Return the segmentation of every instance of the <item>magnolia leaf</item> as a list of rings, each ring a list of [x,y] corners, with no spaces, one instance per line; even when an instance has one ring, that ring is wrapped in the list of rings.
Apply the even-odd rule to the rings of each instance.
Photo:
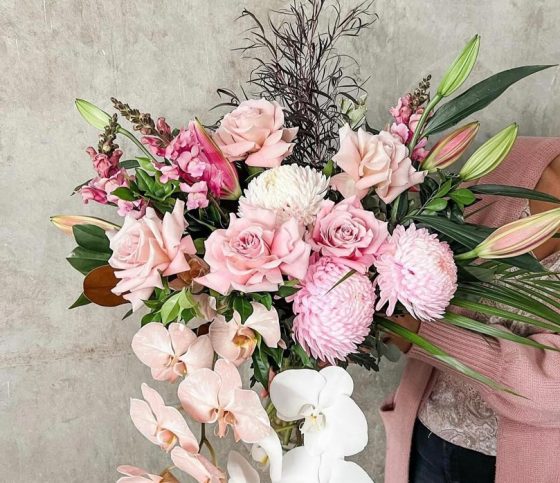
[[[122,296],[114,294],[111,290],[116,286],[119,280],[115,276],[115,269],[109,265],[104,265],[95,269],[88,273],[83,282],[83,293],[91,302],[101,306],[112,307],[128,303]]]

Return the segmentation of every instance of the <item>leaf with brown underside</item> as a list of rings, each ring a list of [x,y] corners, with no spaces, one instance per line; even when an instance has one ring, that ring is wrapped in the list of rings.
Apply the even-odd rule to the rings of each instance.
[[[110,291],[117,285],[118,280],[115,276],[115,270],[109,265],[103,265],[89,272],[86,276],[83,283],[83,293],[91,302],[101,306],[112,307],[128,303],[122,296],[116,295]]]

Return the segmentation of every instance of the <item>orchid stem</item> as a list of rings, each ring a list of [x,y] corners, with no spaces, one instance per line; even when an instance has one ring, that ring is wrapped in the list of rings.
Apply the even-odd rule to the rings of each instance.
[[[208,450],[210,454],[214,466],[217,466],[217,456],[215,450],[213,446],[207,438],[206,435],[206,426],[203,422],[201,425],[201,439],[199,445],[200,447],[205,446]]]
[[[145,147],[131,132],[119,126],[117,130],[118,133],[128,138],[129,139],[154,162],[158,162],[155,158]]]

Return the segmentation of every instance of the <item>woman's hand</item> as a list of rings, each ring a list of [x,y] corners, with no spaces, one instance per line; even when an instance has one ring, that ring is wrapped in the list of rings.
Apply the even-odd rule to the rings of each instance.
[[[407,314],[398,316],[388,317],[390,320],[415,333],[417,333],[420,327],[420,321]],[[388,334],[384,341],[385,342],[389,342],[393,344],[399,348],[402,352],[406,354],[410,349],[412,345],[411,343],[401,337],[394,334]]]

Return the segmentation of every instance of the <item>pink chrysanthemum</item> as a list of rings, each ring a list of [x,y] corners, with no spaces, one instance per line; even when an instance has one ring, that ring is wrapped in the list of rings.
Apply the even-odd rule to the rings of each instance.
[[[340,262],[328,257],[322,257],[309,267],[306,277],[301,283],[302,287],[294,296],[293,309],[296,315],[293,325],[294,337],[308,353],[321,360],[335,364],[336,359],[344,360],[347,355],[356,351],[357,347],[369,333],[373,318],[376,294],[373,285],[367,276],[357,273],[336,285],[348,272],[349,268]]]
[[[417,229],[413,223],[406,229],[402,226],[398,226],[394,231],[385,253],[379,257],[375,264],[378,274],[376,282],[380,290],[380,299],[376,307],[379,311],[388,301],[388,306],[386,312],[389,316],[393,314],[397,301],[401,302],[412,316],[423,321],[431,321],[442,316],[457,288],[457,268],[454,262],[453,253],[447,243],[439,241],[436,235],[423,228]]]

